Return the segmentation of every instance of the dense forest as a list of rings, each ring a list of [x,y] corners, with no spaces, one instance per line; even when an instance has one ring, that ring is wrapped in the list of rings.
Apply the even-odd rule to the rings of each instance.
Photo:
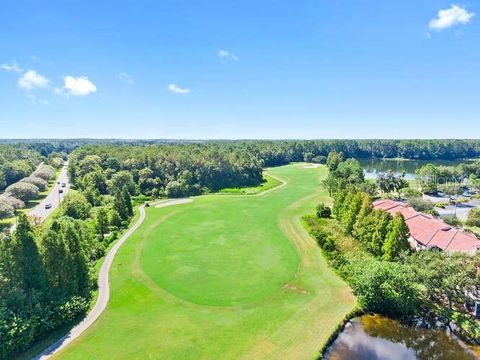
[[[127,227],[134,214],[134,203],[127,187],[129,182],[119,186],[125,179],[122,173],[108,182],[108,193],[94,198],[87,198],[82,191],[70,190],[59,209],[54,212],[44,226],[31,220],[22,212],[16,212],[16,227],[12,234],[8,230],[0,234],[0,359],[10,358],[15,354],[28,348],[33,342],[62,325],[81,318],[88,309],[96,285],[95,266],[96,261],[103,256],[109,244],[117,238],[121,230]]]
[[[42,156],[36,151],[27,148],[7,145],[0,145],[0,192],[10,185],[29,175],[33,172],[37,165],[39,165],[42,160]]]
[[[108,145],[96,146],[88,145],[77,149],[71,154],[69,164],[69,172],[72,183],[85,192],[90,197],[106,194],[114,188],[119,186],[116,179],[122,178],[122,185],[126,182],[132,194],[140,194],[157,197],[180,197],[190,195],[196,195],[229,187],[250,186],[259,184],[262,180],[263,161],[245,148],[215,144],[204,145],[198,144],[185,145],[125,146],[112,146]]]
[[[232,143],[246,146],[251,149],[263,159],[268,167],[291,161],[302,161],[317,157],[326,157],[331,151],[342,152],[346,158],[396,158],[432,160],[439,159],[463,159],[480,157],[480,140],[474,140],[313,140],[253,141],[237,141]]]
[[[413,139],[403,140],[373,139],[351,140],[344,139],[320,140],[183,140],[169,139],[147,140],[97,139],[50,139],[20,140],[0,140],[0,142],[17,146],[27,147],[40,153],[45,156],[52,152],[69,152],[83,145],[120,145],[139,146],[162,145],[214,144],[229,147],[250,149],[265,161],[266,166],[271,166],[293,161],[300,161],[317,157],[325,157],[332,151],[342,152],[346,158],[397,158],[430,160],[445,159],[463,159],[480,157],[480,140],[446,139],[441,140],[435,139]]]

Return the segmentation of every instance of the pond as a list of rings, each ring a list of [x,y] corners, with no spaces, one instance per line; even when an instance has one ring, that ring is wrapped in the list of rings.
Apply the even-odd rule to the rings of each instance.
[[[351,321],[335,341],[325,356],[329,360],[399,360],[422,359],[436,359],[441,360],[445,359],[468,360],[477,358],[474,351],[450,336],[443,329],[429,329],[405,325],[398,321],[374,314],[375,315],[364,315]]]
[[[408,180],[415,180],[415,171],[424,165],[430,163],[437,165],[450,166],[455,166],[461,163],[469,163],[473,160],[413,160],[391,159],[376,159],[371,158],[367,159],[358,159],[367,179],[376,179],[378,173],[382,173],[391,170],[397,175],[404,173],[406,174],[405,178]]]

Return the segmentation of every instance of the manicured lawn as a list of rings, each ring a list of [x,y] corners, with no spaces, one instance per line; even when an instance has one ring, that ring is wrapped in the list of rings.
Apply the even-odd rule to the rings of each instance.
[[[230,188],[225,188],[220,191],[221,194],[242,195],[251,195],[260,193],[274,188],[281,185],[281,181],[273,177],[268,175],[268,173],[264,173],[263,177],[265,181],[258,186],[254,187]]]
[[[148,207],[146,221],[120,250],[111,269],[111,298],[107,309],[91,329],[55,357],[69,359],[226,359],[247,358],[298,359],[313,358],[341,319],[354,307],[355,300],[349,289],[327,266],[316,243],[305,231],[299,218],[304,214],[311,212],[318,201],[326,198],[326,193],[318,187],[320,179],[326,176],[326,168],[306,169],[302,163],[268,170],[271,174],[287,181],[287,185],[260,196],[236,196],[214,195],[196,197],[192,203],[160,208]]]

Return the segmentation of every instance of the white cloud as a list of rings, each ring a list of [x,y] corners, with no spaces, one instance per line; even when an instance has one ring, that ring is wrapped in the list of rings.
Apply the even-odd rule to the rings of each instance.
[[[19,67],[19,65],[15,62],[14,62],[10,64],[4,64],[0,65],[0,69],[1,69],[5,71],[11,72],[15,72],[19,73],[24,71],[23,69]]]
[[[173,83],[168,86],[168,90],[173,93],[178,94],[187,94],[191,92],[191,89],[186,88],[182,88]]]
[[[121,72],[117,74],[117,78],[129,84],[133,84],[134,82],[134,80],[132,76],[126,72],[122,72],[124,71]]]
[[[48,87],[49,81],[48,79],[43,76],[39,74],[34,70],[29,70],[23,74],[19,79],[18,82],[18,86],[26,90],[31,90],[37,87],[39,88],[43,88]]]
[[[82,77],[64,76],[64,88],[66,92],[70,95],[77,96],[85,96],[89,94],[93,93],[97,91],[97,89],[94,83],[90,81],[87,77]],[[61,93],[61,89],[55,89],[56,94]]]
[[[439,31],[453,26],[459,24],[465,24],[469,23],[472,18],[475,14],[472,12],[469,13],[466,9],[454,4],[453,3],[449,9],[443,9],[438,12],[437,17],[429,22],[429,28],[433,30],[437,30]]]
[[[218,56],[222,59],[230,59],[236,61],[240,60],[239,59],[238,56],[233,53],[223,49],[220,49],[218,52]]]

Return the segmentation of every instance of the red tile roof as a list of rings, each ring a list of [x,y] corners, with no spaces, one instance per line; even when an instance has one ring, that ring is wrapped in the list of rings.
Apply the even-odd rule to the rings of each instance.
[[[392,215],[399,213],[404,217],[410,232],[411,237],[424,246],[428,248],[436,247],[446,251],[456,251],[469,253],[473,253],[480,250],[480,241],[475,235],[453,228],[441,220],[434,218],[433,216],[424,214],[416,211],[402,202],[390,200],[380,200],[373,203],[374,209],[384,210],[388,212]]]

